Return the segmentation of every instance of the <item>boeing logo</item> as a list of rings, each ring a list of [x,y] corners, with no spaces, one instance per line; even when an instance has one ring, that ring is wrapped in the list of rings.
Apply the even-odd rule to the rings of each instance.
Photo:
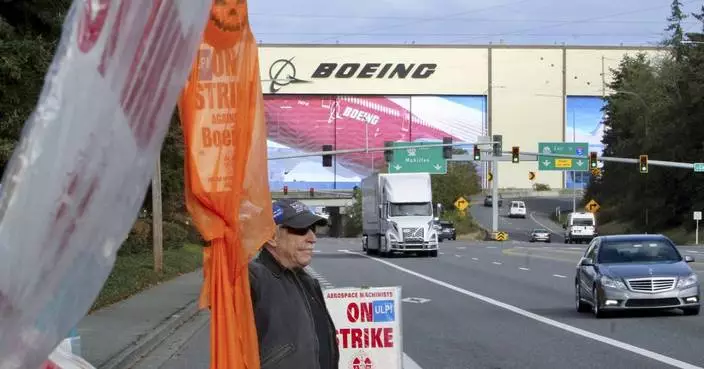
[[[294,57],[288,59],[280,59],[273,62],[269,69],[269,73],[270,85],[269,89],[270,93],[276,93],[283,87],[295,83],[308,83],[312,82],[296,78],[296,68],[292,61],[293,61]]]

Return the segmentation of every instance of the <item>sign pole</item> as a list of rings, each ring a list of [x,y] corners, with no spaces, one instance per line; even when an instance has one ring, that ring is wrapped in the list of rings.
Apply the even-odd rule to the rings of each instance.
[[[695,245],[698,245],[699,243],[699,239],[698,241],[699,235],[699,220],[696,220],[696,224],[695,239]]]
[[[493,175],[492,182],[493,180],[492,187],[492,232],[495,233],[498,231],[498,173],[498,160],[494,157],[492,163]]]

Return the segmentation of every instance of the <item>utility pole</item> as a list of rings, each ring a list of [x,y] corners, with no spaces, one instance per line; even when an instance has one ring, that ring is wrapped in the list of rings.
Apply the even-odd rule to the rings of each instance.
[[[154,271],[160,273],[163,269],[163,225],[162,202],[162,189],[161,180],[160,155],[158,155],[156,163],[156,169],[152,181],[151,191],[152,195],[152,221],[153,243]]]

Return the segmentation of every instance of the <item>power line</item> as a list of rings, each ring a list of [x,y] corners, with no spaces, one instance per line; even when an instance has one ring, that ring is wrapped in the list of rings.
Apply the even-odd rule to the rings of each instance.
[[[527,2],[530,0],[519,0],[519,1],[486,7],[473,9],[457,13],[453,13],[442,15],[444,16],[433,17],[418,21],[407,22],[401,23],[369,29],[366,31],[373,31],[394,28],[421,23],[436,21],[441,20],[445,20],[456,17],[461,15],[465,15],[471,13],[476,13],[484,11],[518,4]],[[327,37],[325,38],[319,39],[311,41],[311,43],[316,43],[333,39],[337,37]],[[356,33],[348,33],[340,36],[352,36],[356,35]]]

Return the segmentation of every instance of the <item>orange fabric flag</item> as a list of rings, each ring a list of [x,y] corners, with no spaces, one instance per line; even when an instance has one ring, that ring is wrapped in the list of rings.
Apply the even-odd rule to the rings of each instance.
[[[257,334],[253,314],[247,265],[248,261],[273,234],[274,226],[268,181],[266,133],[259,69],[257,45],[248,23],[246,0],[215,0],[213,4],[203,40],[190,76],[179,102],[179,106],[186,147],[185,160],[186,204],[198,230],[209,243],[204,252],[204,282],[201,294],[200,307],[211,309],[211,369],[260,368]]]

